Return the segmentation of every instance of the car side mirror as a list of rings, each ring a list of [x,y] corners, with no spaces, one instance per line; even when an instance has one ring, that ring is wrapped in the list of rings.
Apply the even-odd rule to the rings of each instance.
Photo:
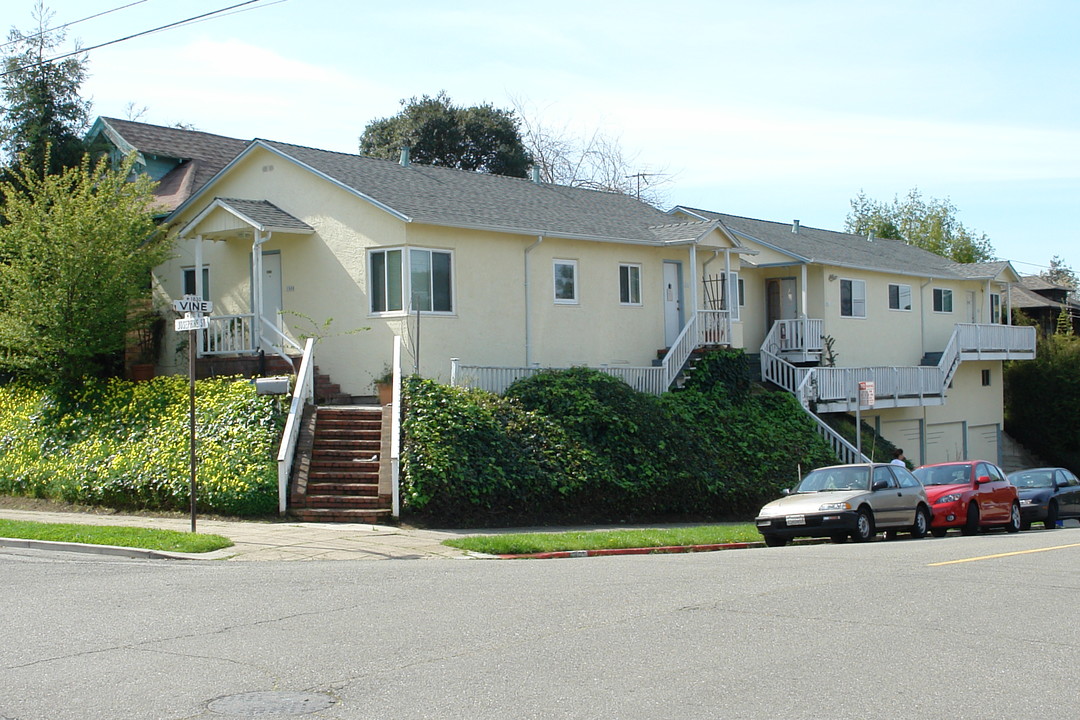
[[[991,478],[985,475],[984,476],[980,476],[976,478],[976,484],[979,485],[985,484],[991,482]]]
[[[790,488],[785,488],[781,490],[781,495],[785,496],[790,495],[792,491],[791,490]]]
[[[875,491],[887,489],[889,485],[887,480],[875,480],[872,485],[872,490]]]

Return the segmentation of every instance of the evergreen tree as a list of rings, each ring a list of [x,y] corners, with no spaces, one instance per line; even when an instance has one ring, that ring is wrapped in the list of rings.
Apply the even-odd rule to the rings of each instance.
[[[38,0],[33,13],[37,28],[28,34],[12,28],[7,39],[14,49],[3,60],[3,113],[0,119],[0,145],[5,157],[4,163],[9,180],[16,165],[53,175],[63,168],[78,166],[85,152],[82,137],[89,123],[91,103],[82,99],[79,92],[86,75],[87,58],[83,55],[75,55],[55,61],[49,59],[58,52],[65,37],[63,30],[50,30],[48,26],[53,14]]]

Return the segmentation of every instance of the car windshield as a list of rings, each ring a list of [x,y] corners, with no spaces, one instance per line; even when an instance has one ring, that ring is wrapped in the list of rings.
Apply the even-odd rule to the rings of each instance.
[[[869,490],[869,466],[850,466],[848,467],[834,467],[818,469],[808,474],[796,488],[797,493],[825,492],[851,490]]]
[[[1009,476],[1010,483],[1019,488],[1048,488],[1053,486],[1053,471],[1049,470],[1033,470],[1031,471],[1024,471],[1015,473]]]
[[[965,484],[970,482],[971,472],[971,464],[963,464],[959,465],[933,466],[921,467],[915,470],[914,474],[924,486]]]

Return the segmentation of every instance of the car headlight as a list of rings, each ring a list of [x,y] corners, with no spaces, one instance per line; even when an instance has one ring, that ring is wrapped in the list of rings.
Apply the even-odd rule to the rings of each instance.
[[[936,500],[935,504],[945,504],[955,502],[960,500],[962,496],[960,493],[955,493],[951,494],[948,494],[941,497]]]
[[[851,510],[853,506],[848,502],[835,502],[833,503],[828,503],[824,504],[819,507],[819,512],[840,511]]]
[[[1021,506],[1027,506],[1038,505],[1039,503],[1036,498],[1021,498],[1019,502]]]

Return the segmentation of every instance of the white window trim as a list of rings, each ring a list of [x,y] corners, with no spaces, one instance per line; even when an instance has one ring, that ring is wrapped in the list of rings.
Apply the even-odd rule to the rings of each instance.
[[[951,288],[932,288],[932,312],[940,314],[953,314],[955,307],[955,294]],[[937,296],[940,291],[942,299],[942,307],[944,307],[944,301],[945,293],[948,293],[950,301],[950,309],[937,309]]]
[[[371,257],[377,253],[386,253],[394,251],[401,251],[402,256],[401,265],[402,279],[401,277],[402,310],[395,310],[375,311],[371,310],[371,278],[368,279],[368,317],[399,317],[415,314],[415,310],[411,308],[412,297],[411,251],[423,251],[448,255],[450,259],[450,311],[424,310],[420,311],[422,315],[449,316],[456,315],[457,304],[456,285],[457,273],[456,269],[455,254],[453,250],[442,248],[434,248],[403,245],[396,246],[368,248],[367,257],[367,266],[369,274],[372,267]]]
[[[642,280],[643,273],[642,264],[638,263],[619,263],[619,305],[626,307],[643,307]],[[637,269],[637,277],[636,292],[638,299],[637,301],[624,301],[622,297],[622,279],[624,268],[628,273],[628,283],[632,276],[629,273],[630,269]],[[631,297],[634,293],[634,288],[629,286]],[[575,289],[576,287],[576,276],[575,278]]]
[[[741,314],[740,310],[741,304],[739,291],[741,280],[737,271],[731,271],[728,275],[728,281],[726,284],[725,290],[728,294],[727,302],[729,317],[732,321],[740,321]]]
[[[852,319],[867,319],[866,281],[861,279],[853,278],[839,278],[838,289],[840,294],[839,311],[841,318]],[[843,314],[842,293],[842,285],[844,281],[852,283],[852,314],[848,315]],[[856,299],[855,290],[856,284],[862,288],[861,298],[862,310],[862,314],[855,314]]]
[[[203,282],[203,300],[211,300],[210,293],[210,269],[209,265],[204,263],[201,267],[204,275]],[[196,269],[194,265],[182,267],[181,280],[181,287],[182,293],[186,294],[187,283],[186,278],[189,271],[195,281],[195,273]],[[198,284],[194,283],[197,288]]]
[[[562,259],[553,259],[552,264],[553,278],[553,300],[555,304],[564,305],[580,305],[580,300],[579,284],[580,280],[577,260]],[[556,268],[560,265],[570,265],[573,269],[573,298],[558,298],[558,275]]]
[[[900,283],[888,283],[888,288],[887,292],[890,294],[887,298],[888,309],[891,311],[907,312],[911,312],[913,308],[913,302],[912,287],[910,284]],[[891,287],[907,288],[909,305],[907,308],[901,307],[892,308],[891,304]],[[902,303],[902,298],[898,291],[898,302]]]

